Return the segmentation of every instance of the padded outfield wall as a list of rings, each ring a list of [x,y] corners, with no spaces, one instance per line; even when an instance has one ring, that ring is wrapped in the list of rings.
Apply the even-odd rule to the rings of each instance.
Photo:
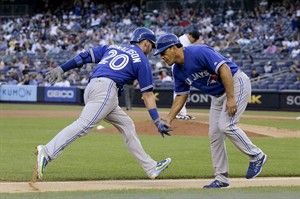
[[[3,102],[47,103],[56,103],[79,104],[83,104],[83,89],[76,87],[48,87],[26,86],[4,85],[0,85],[0,101]],[[265,110],[300,111],[300,91],[285,91],[253,90],[247,109],[252,110]],[[209,108],[211,97],[208,95],[204,94],[199,91],[192,90],[188,99],[187,107],[192,108]],[[173,94],[172,90],[162,89],[156,89],[155,92],[158,107],[170,108],[173,98]],[[139,90],[135,90],[135,93],[133,101],[133,106],[138,107],[144,106],[141,94]],[[124,94],[120,98],[120,106],[124,106]]]

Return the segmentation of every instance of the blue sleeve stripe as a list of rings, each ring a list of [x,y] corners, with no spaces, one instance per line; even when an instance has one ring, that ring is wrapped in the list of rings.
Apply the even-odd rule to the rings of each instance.
[[[95,63],[95,57],[94,53],[92,49],[90,49],[89,52],[91,56],[92,60],[92,63]]]
[[[146,87],[140,89],[141,91],[142,92],[151,88],[153,88],[153,85],[150,85]]]
[[[220,62],[219,63],[216,67],[215,72],[217,74],[219,74],[218,71],[221,65],[222,65],[227,61],[224,60]]]

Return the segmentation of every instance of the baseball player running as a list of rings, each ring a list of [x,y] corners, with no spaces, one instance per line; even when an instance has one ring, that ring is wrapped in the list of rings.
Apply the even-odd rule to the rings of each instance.
[[[138,161],[150,179],[154,179],[166,168],[170,165],[172,159],[168,158],[158,162],[152,159],[144,150],[136,133],[134,124],[132,120],[118,105],[118,93],[124,84],[130,83],[136,79],[139,81],[140,87],[146,108],[147,108],[152,119],[162,136],[169,135],[170,128],[160,118],[156,106],[155,98],[153,92],[152,73],[150,65],[146,55],[150,53],[155,46],[156,38],[152,31],[144,27],[140,27],[135,30],[130,41],[131,45],[110,45],[101,45],[79,54],[59,67],[53,69],[47,74],[46,78],[51,83],[61,79],[64,72],[81,66],[87,63],[98,63],[90,77],[90,81],[85,90],[84,95],[84,99],[85,105],[78,119],[74,122],[62,130],[49,142],[45,145],[37,145],[37,179],[42,179],[46,165],[51,161],[57,158],[64,148],[69,145],[78,138],[85,135],[99,122],[104,119],[114,125],[120,131],[129,150]]]
[[[169,65],[174,64],[173,74],[175,86],[175,91],[177,95],[169,113],[166,119],[166,123],[170,124],[186,101],[191,87],[192,86],[211,96],[211,103],[209,121],[209,134],[213,167],[214,167],[215,180],[211,183],[203,187],[206,188],[220,188],[229,186],[228,171],[228,165],[227,154],[225,146],[225,138],[228,137],[240,151],[249,156],[250,160],[249,166],[245,178],[250,179],[259,175],[263,166],[267,159],[267,155],[262,152],[262,150],[253,144],[243,130],[237,126],[241,116],[247,105],[248,100],[251,95],[251,86],[250,81],[246,74],[241,71],[235,63],[227,59],[212,48],[206,45],[194,45],[183,48],[176,35],[172,34],[165,34],[160,37],[157,42],[157,49],[153,55],[160,54],[161,58]]]
[[[200,35],[199,31],[195,30],[192,31],[187,34],[184,34],[179,37],[179,40],[183,47],[189,46],[197,42],[200,36]],[[191,120],[195,119],[195,117],[188,114],[187,111],[186,107],[186,103],[185,102],[182,108],[176,116],[177,119],[186,120]],[[175,91],[172,98],[175,99],[176,95]]]

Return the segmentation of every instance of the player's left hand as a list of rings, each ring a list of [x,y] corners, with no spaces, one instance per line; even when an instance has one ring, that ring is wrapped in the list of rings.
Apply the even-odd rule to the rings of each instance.
[[[53,69],[46,73],[46,77],[45,78],[50,84],[54,84],[56,82],[62,81],[63,77],[62,79],[62,76],[64,72],[61,67],[57,67]]]
[[[237,106],[234,98],[227,98],[227,102],[226,106],[228,113],[228,114],[230,117],[234,116],[237,111]]]
[[[159,120],[155,122],[155,124],[158,129],[158,130],[162,137],[164,137],[166,135],[171,136],[171,134],[169,132],[173,130],[171,128],[164,120],[160,119]]]

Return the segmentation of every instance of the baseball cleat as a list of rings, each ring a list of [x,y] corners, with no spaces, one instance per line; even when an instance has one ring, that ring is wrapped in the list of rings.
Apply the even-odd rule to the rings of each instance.
[[[207,185],[203,186],[203,188],[224,188],[229,186],[229,184],[224,182],[222,182],[218,180],[214,180],[212,183]]]
[[[184,115],[178,114],[177,116],[176,114],[176,119],[185,120],[193,120],[196,118],[194,116],[188,115]]]
[[[37,179],[42,180],[45,168],[48,163],[48,161],[46,157],[47,157],[47,155],[44,150],[44,146],[42,145],[38,145],[37,148],[37,169],[36,167],[37,173]]]
[[[249,163],[248,172],[247,170],[246,178],[249,179],[254,178],[260,174],[262,170],[262,168],[265,163],[267,159],[267,155],[264,154],[259,160],[252,162]]]
[[[185,115],[191,120],[195,120],[196,118],[196,117],[189,115]]]
[[[155,167],[153,172],[152,170],[152,173],[148,175],[150,177],[148,178],[154,179],[164,170],[171,164],[171,158],[167,158],[157,163],[156,167]]]

